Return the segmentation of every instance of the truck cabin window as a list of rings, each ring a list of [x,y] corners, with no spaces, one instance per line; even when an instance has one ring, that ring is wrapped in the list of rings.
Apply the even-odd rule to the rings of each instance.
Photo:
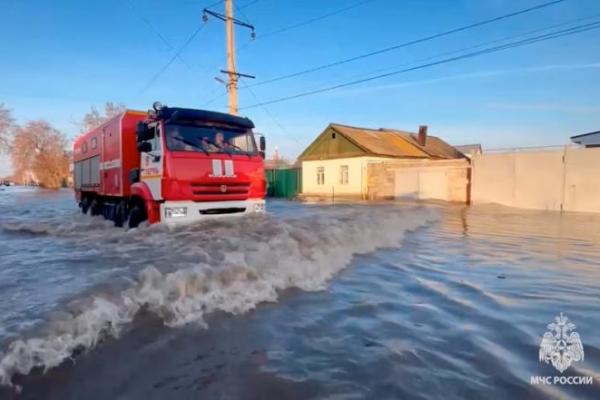
[[[165,124],[167,148],[172,151],[191,151],[209,153],[215,153],[252,154],[256,153],[256,147],[251,130],[237,129],[229,127],[225,128],[208,126],[202,126],[182,124]]]

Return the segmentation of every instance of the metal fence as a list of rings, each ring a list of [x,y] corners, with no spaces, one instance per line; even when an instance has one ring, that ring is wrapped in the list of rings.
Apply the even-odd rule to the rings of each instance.
[[[294,198],[301,190],[301,168],[288,168],[286,169],[269,169],[265,170],[267,185],[267,196],[271,197],[286,198]]]

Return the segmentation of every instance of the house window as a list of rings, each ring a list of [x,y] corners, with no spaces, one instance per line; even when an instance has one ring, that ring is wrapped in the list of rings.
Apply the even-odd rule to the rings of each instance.
[[[341,165],[340,168],[340,184],[348,184],[348,165]]]
[[[82,153],[87,153],[88,148],[87,143],[88,142],[84,142],[82,145]]]
[[[97,138],[95,137],[91,139],[91,147],[92,149],[96,149],[97,147]]]
[[[319,185],[323,185],[325,182],[324,167],[317,167],[317,184]]]

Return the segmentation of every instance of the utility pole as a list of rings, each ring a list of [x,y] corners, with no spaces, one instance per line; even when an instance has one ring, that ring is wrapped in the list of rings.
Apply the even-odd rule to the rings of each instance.
[[[226,16],[227,55],[229,81],[227,86],[229,94],[229,114],[238,114],[238,103],[237,90],[238,78],[236,74],[235,63],[235,39],[234,34],[233,11],[233,0],[225,0]]]
[[[225,0],[225,15],[206,9],[204,9],[204,14],[203,18],[205,22],[208,20],[207,14],[224,21],[226,26],[226,43],[227,65],[227,70],[219,71],[229,76],[226,85],[229,96],[229,113],[237,116],[238,110],[238,81],[240,77],[254,78],[254,76],[236,72],[235,59],[235,40],[234,25],[239,25],[251,29],[251,38],[255,38],[254,26],[245,22],[235,19],[233,15],[233,0]]]

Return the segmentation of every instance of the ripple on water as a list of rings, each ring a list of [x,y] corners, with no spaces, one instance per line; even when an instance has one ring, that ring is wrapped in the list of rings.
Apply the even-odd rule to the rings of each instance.
[[[299,398],[305,393],[299,387],[318,387],[316,398],[421,398],[426,399],[501,398],[598,398],[599,388],[531,386],[529,376],[553,374],[552,368],[538,363],[539,343],[548,323],[562,310],[575,322],[586,352],[585,360],[569,372],[600,376],[600,339],[595,333],[600,323],[600,275],[600,218],[596,216],[533,212],[494,207],[426,207],[437,217],[432,224],[415,224],[410,233],[394,236],[406,220],[388,221],[400,210],[378,205],[367,208],[308,206],[277,201],[273,206],[274,219],[253,220],[249,225],[209,223],[197,227],[171,230],[160,226],[146,227],[142,238],[134,231],[115,230],[102,221],[73,215],[71,199],[43,198],[55,206],[54,214],[43,212],[49,223],[47,234],[25,238],[20,232],[0,231],[14,251],[28,241],[42,247],[47,236],[56,250],[34,253],[28,272],[37,257],[47,261],[58,276],[47,275],[60,287],[72,277],[71,293],[42,293],[46,298],[69,299],[66,318],[90,307],[90,295],[100,290],[109,299],[133,286],[137,288],[130,298],[154,305],[154,312],[172,322],[171,316],[204,315],[211,307],[196,308],[187,300],[199,292],[215,294],[210,287],[229,287],[226,297],[212,297],[222,309],[238,312],[257,299],[279,300],[226,323],[227,328],[211,325],[206,333],[213,332],[215,345],[232,351],[207,351],[200,358],[180,343],[200,346],[193,331],[180,328],[156,335],[136,333],[136,339],[148,341],[138,352],[126,350],[131,339],[125,330],[122,348],[88,356],[99,393],[105,388],[117,385],[109,371],[118,367],[123,374],[121,389],[125,397],[148,385],[163,397],[174,396],[168,387],[177,386],[182,396],[195,394],[186,390],[205,390],[223,379],[222,391],[236,385],[219,372],[235,368],[236,376],[254,376],[256,368],[277,378]],[[283,297],[251,297],[253,301],[227,304],[227,298],[245,299],[265,292],[258,267],[249,272],[238,266],[260,266],[282,289],[297,281],[303,289],[328,289],[314,292],[287,291]],[[169,366],[154,386],[130,371],[143,369],[148,352],[159,360],[187,363],[186,370],[176,377]],[[97,246],[108,246],[111,256],[95,263]],[[23,271],[16,256],[0,273]],[[188,369],[206,368],[210,376],[193,377]],[[214,275],[192,269],[199,264],[211,266]],[[125,352],[129,365],[110,365]],[[33,315],[38,306],[29,299],[29,309],[20,315]],[[76,217],[57,228],[51,225],[69,215]],[[275,384],[273,380],[260,380],[255,389]],[[246,345],[251,363],[238,348],[239,343]],[[152,265],[141,286],[139,273]],[[102,316],[109,304],[101,303],[96,310]],[[29,275],[21,282],[34,285]],[[45,274],[45,265],[35,274]]]

